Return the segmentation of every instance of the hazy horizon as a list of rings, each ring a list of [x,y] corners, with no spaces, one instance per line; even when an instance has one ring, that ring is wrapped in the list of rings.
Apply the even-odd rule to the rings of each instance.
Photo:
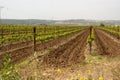
[[[0,6],[4,6],[4,9],[2,9],[2,18],[5,19],[31,19],[48,20],[61,20],[78,19],[96,20],[120,20],[120,0],[33,0],[35,1],[31,0],[0,0]]]
[[[113,21],[111,20],[116,21],[120,21],[120,19],[74,19],[74,18],[72,19],[32,19],[28,18],[30,19],[25,18],[27,19],[21,18],[22,19],[10,18],[12,19],[8,18],[2,18],[2,20],[6,20],[4,19],[8,20],[6,19],[11,20],[51,20],[55,21],[53,20],[57,21],[58,20],[58,21],[67,20],[91,20],[96,21],[94,20],[99,21]]]

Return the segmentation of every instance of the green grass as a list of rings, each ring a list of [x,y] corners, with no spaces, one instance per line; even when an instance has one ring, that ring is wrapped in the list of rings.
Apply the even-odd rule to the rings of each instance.
[[[46,49],[50,51],[54,50],[54,48],[50,47]]]
[[[92,63],[101,62],[106,62],[107,60],[108,59],[104,56],[98,55],[94,53],[90,53],[92,54],[88,55],[85,61],[88,63]]]

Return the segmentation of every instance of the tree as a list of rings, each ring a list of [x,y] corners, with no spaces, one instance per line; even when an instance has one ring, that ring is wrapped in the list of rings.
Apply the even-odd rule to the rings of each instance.
[[[102,27],[106,26],[102,23],[99,25]]]

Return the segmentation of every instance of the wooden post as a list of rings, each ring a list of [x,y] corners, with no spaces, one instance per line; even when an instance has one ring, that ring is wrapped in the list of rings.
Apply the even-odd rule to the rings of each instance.
[[[90,26],[90,38],[91,40],[92,32],[92,26]],[[90,55],[92,51],[92,42],[90,42]]]
[[[92,31],[92,26],[90,26],[90,37],[91,39]]]
[[[118,32],[120,32],[120,26],[118,26]],[[120,35],[118,33],[118,41],[120,39]]]
[[[3,34],[3,26],[1,26],[1,36],[2,40],[4,35]]]
[[[34,32],[33,36],[34,34],[34,53],[36,50],[36,27],[33,28],[33,34]]]

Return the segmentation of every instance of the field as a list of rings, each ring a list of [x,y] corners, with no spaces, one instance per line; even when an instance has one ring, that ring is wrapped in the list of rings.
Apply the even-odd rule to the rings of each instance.
[[[20,80],[94,80],[119,80],[120,78],[120,72],[119,74],[120,68],[120,27],[118,26],[90,26],[92,27],[86,26],[49,26],[45,25],[41,26],[33,26],[29,25],[25,26],[21,25],[1,25],[0,28],[0,63],[4,62],[5,61],[4,56],[5,54],[9,54],[11,58],[11,63],[15,64],[15,70],[19,70],[16,72],[18,72],[20,76]],[[1,71],[0,73],[2,73],[2,65],[0,64]]]

